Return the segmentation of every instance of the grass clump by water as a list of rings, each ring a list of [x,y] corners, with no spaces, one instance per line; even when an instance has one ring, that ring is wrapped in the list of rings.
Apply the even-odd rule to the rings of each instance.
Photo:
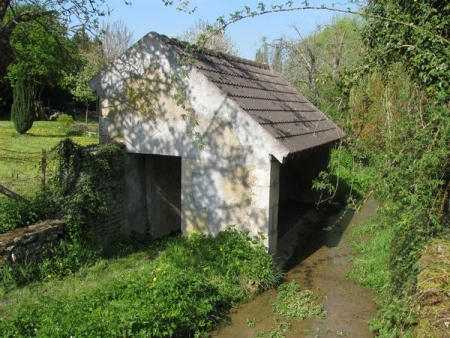
[[[70,336],[89,337],[95,336],[110,337],[132,336],[136,337],[199,336],[223,321],[225,317],[225,311],[235,304],[248,300],[259,292],[276,286],[282,278],[282,272],[274,264],[273,259],[262,244],[231,228],[213,237],[202,235],[182,236],[156,242],[148,251],[130,255],[125,258],[98,261],[93,267],[81,269],[77,274],[58,280],[49,274],[44,282],[34,284],[5,293],[0,303],[0,331],[4,337],[66,337]]]
[[[315,317],[324,318],[326,314],[322,304],[316,304],[316,297],[312,291],[303,288],[295,281],[291,281],[291,282],[279,285],[277,299],[271,302],[275,314],[276,314],[300,321],[309,318]]]
[[[351,231],[352,247],[356,253],[352,259],[353,267],[349,273],[349,277],[364,286],[373,290],[381,291],[386,288],[389,283],[390,277],[389,268],[388,270],[390,255],[389,250],[391,242],[393,238],[393,231],[392,227],[383,224],[380,218],[375,217],[362,222]]]
[[[277,298],[273,301],[270,302],[273,310],[275,325],[268,330],[259,332],[257,332],[255,338],[284,338],[287,334],[292,335],[305,335],[305,333],[293,330],[292,327],[292,321],[301,321],[310,318],[324,318],[326,315],[323,305],[317,302],[317,298],[312,291],[303,288],[294,280],[287,283],[281,284],[278,288]],[[254,324],[254,322],[248,321],[249,322]]]

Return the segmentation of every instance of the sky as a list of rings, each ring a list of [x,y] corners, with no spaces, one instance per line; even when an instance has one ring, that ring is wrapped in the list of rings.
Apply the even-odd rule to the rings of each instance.
[[[256,10],[258,3],[263,2],[268,6],[272,3],[279,4],[286,1],[244,0],[190,0],[191,7],[197,7],[193,14],[176,11],[176,0],[173,6],[165,6],[162,0],[131,0],[132,5],[126,5],[124,0],[107,0],[108,4],[113,10],[110,16],[105,18],[103,22],[121,21],[133,35],[135,42],[152,31],[171,37],[179,37],[190,28],[195,26],[196,21],[201,20],[214,23],[218,17],[223,16],[227,19],[231,13],[244,9],[244,5]],[[228,26],[227,33],[237,47],[239,56],[253,61],[262,37],[266,37],[269,41],[279,37],[294,38],[299,36],[291,26],[296,25],[304,36],[315,29],[317,25],[327,24],[337,13],[325,10],[303,10],[284,13],[267,14],[259,17],[245,19]],[[330,5],[337,1],[323,0],[309,0],[311,6]],[[302,1],[293,1],[295,6],[301,6]]]

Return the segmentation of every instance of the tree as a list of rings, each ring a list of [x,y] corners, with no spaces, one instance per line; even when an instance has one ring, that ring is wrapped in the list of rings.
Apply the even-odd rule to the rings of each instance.
[[[195,25],[186,31],[180,38],[182,40],[190,43],[196,45],[200,46],[200,48],[206,48],[210,49],[227,54],[232,55],[237,55],[237,49],[234,43],[230,37],[220,27],[217,23],[212,25],[202,20],[200,20],[195,23]]]
[[[261,63],[269,64],[269,48],[266,37],[262,37],[262,41],[261,45],[257,50],[255,54],[255,61]]]
[[[19,26],[25,23],[35,22],[40,19],[58,16],[62,21],[64,26],[70,30],[79,27],[85,27],[89,30],[98,26],[98,17],[109,14],[110,10],[106,2],[102,0],[92,0],[88,1],[80,0],[26,0],[22,1],[6,0],[0,0],[0,51],[0,76],[6,75],[6,70],[9,65],[14,59],[13,49],[10,42],[14,30]],[[46,26],[46,20],[40,22],[49,36],[53,34],[52,28]],[[28,7],[26,11],[18,10],[24,6]],[[6,18],[7,13],[11,13],[10,17]]]
[[[272,68],[280,73],[311,101],[324,110],[329,110],[331,104],[340,102],[341,94],[335,90],[339,82],[343,80],[348,69],[356,70],[362,63],[362,57],[361,24],[360,20],[347,16],[333,18],[331,24],[316,27],[315,31],[303,37],[298,26],[292,26],[298,37],[293,39],[277,38],[270,42],[264,39],[263,44],[259,51],[265,51],[266,56]]]
[[[114,21],[116,22],[103,24],[99,37],[101,41],[104,65],[111,63],[114,59],[120,55],[132,45],[133,41],[133,33],[129,31],[122,21]]]
[[[74,75],[69,75],[64,79],[64,83],[65,87],[69,89],[70,93],[72,94],[76,101],[83,102],[85,105],[85,119],[86,127],[88,122],[89,104],[97,99],[97,95],[92,91],[88,84],[88,81],[93,78],[100,69],[99,65],[92,62],[86,60],[84,66]]]
[[[93,92],[88,84],[89,80],[93,78],[95,74],[121,54],[132,44],[132,35],[124,24],[119,21],[109,24],[104,24],[100,34],[96,37],[91,37],[86,33],[84,29],[77,31],[74,35],[72,40],[78,49],[77,53],[79,66],[75,71],[67,74],[62,82],[63,86],[68,89],[76,101],[84,103],[86,108],[85,115],[85,122],[88,123],[89,104],[93,101],[97,99],[97,95]]]
[[[67,31],[60,21],[58,16],[49,16],[40,18],[30,22],[25,22],[18,26],[11,34],[10,43],[15,57],[13,62],[9,64],[7,75],[11,83],[15,83],[25,70],[28,74],[29,78],[34,81],[36,90],[35,99],[40,102],[42,92],[46,86],[56,86],[61,79],[64,73],[74,66],[73,49],[71,44],[67,36]],[[16,8],[17,13],[8,12],[5,19],[9,20],[20,12],[27,12],[31,11],[30,6]],[[50,35],[47,30],[52,30]]]
[[[67,73],[61,82],[61,85],[69,91],[76,101],[81,102],[85,104],[85,120],[86,126],[88,122],[89,103],[97,99],[97,95],[92,91],[88,84],[89,80],[103,67],[104,67],[106,62],[103,57],[102,44],[98,37],[91,38],[86,34],[84,30],[80,30],[74,35],[73,40],[77,48],[77,61],[78,67],[70,73]]]
[[[25,70],[16,80],[13,89],[13,102],[11,114],[11,118],[14,124],[15,128],[20,134],[24,134],[32,127],[34,119],[34,95],[33,80],[30,78]]]

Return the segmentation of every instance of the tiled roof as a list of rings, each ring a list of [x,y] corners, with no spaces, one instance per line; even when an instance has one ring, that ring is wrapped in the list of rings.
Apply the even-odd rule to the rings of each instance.
[[[275,138],[288,149],[291,154],[339,140],[345,136],[342,130],[337,127],[327,116],[320,111],[278,74],[267,65],[209,50],[195,54],[196,66],[200,71],[223,91]],[[171,44],[184,51],[185,44],[177,40],[164,37]]]

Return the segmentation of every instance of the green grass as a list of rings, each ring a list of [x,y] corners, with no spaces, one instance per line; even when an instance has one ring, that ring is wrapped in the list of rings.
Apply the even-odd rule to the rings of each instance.
[[[274,287],[281,281],[282,273],[273,263],[273,259],[258,241],[249,239],[243,234],[230,229],[213,237],[203,235],[181,236],[162,241],[156,241],[148,250],[132,254],[122,258],[99,260],[91,267],[85,267],[69,277],[61,278],[49,271],[42,282],[3,292],[0,302],[0,331],[3,337],[66,337],[70,336],[89,337],[95,336],[108,337],[157,337],[199,335],[213,328],[225,320],[226,310],[235,304],[248,300],[261,291]]]
[[[41,179],[41,171],[40,166],[43,148],[48,152],[63,139],[74,133],[71,129],[61,123],[45,121],[38,121],[34,122],[33,127],[25,134],[21,135],[15,131],[13,123],[9,121],[0,121],[0,184],[23,196],[30,196],[36,191]],[[94,144],[98,143],[98,137],[80,136],[70,136],[74,142],[83,145]],[[97,130],[98,123],[90,122],[88,130]],[[1,195],[0,198],[6,198]]]
[[[393,237],[393,231],[392,227],[381,224],[379,218],[374,217],[362,222],[351,231],[352,246],[356,253],[352,261],[354,266],[349,273],[349,277],[364,286],[376,291],[381,292],[389,285],[390,278],[389,271],[390,248]]]

